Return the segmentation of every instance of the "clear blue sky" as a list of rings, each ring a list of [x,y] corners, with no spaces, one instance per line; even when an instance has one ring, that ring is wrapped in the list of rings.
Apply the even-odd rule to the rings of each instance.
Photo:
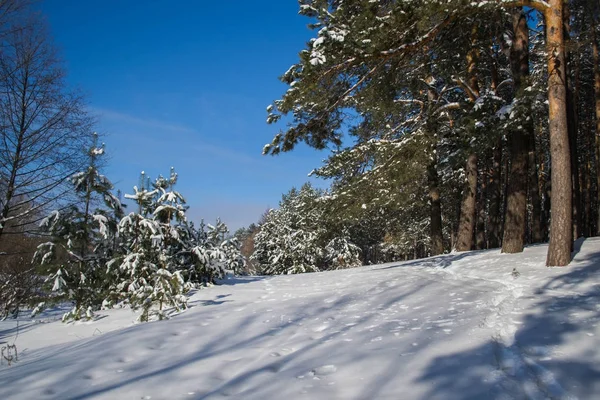
[[[154,177],[159,174],[168,175],[170,166],[175,166],[180,178],[178,188],[190,205],[189,217],[195,221],[204,218],[209,222],[219,216],[233,229],[255,222],[268,207],[275,207],[284,192],[307,181],[307,175],[328,154],[301,146],[292,152],[273,157],[261,155],[262,147],[285,125],[267,126],[265,107],[284,93],[287,87],[276,79],[296,62],[298,53],[314,33],[307,28],[308,19],[298,15],[298,4],[295,0],[223,1],[183,0],[45,0],[39,6],[47,19],[68,71],[68,82],[85,93],[91,110],[99,116],[98,131],[103,134],[110,160],[105,173],[124,193],[130,193],[142,169]]]

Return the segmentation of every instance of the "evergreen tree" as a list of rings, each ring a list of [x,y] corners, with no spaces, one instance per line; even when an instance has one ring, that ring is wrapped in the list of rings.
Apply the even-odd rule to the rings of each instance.
[[[40,227],[52,236],[53,240],[39,246],[36,258],[43,264],[51,264],[57,259],[57,251],[64,253],[63,262],[51,277],[53,284],[52,290],[63,294],[74,303],[74,308],[68,313],[64,315],[63,320],[87,318],[91,318],[93,309],[97,308],[107,289],[104,265],[113,255],[117,219],[123,214],[120,202],[111,192],[113,187],[110,181],[99,172],[100,159],[104,154],[104,144],[99,148],[96,142],[88,151],[89,164],[87,169],[73,175],[70,179],[80,199],[79,203],[61,211],[54,211],[40,223]]]
[[[138,321],[147,321],[154,316],[160,319],[167,318],[166,307],[174,307],[177,311],[187,308],[187,299],[185,294],[189,287],[185,282],[177,261],[177,255],[182,243],[177,224],[185,222],[185,200],[179,193],[173,190],[178,175],[172,170],[169,179],[159,176],[153,184],[153,189],[143,186],[139,189],[134,186],[134,194],[124,196],[134,201],[138,207],[138,212],[133,212],[123,218],[119,224],[119,234],[121,238],[122,254],[113,259],[108,265],[117,282],[113,287],[113,291],[103,305],[109,306],[120,299],[126,298],[133,310],[142,309]],[[142,174],[142,186],[146,184],[144,174]]]
[[[251,258],[256,264],[258,272],[265,274],[291,274],[309,272],[317,272],[322,270],[354,267],[362,264],[361,249],[351,241],[349,231],[342,225],[338,225],[336,230],[332,220],[328,218],[327,205],[328,197],[308,184],[304,184],[300,190],[293,189],[283,196],[279,209],[271,210],[265,215],[263,220],[254,239],[254,252]]]
[[[302,0],[300,13],[312,18],[317,34],[300,54],[300,60],[280,78],[290,86],[284,96],[268,107],[267,123],[276,123],[284,114],[292,117],[291,124],[263,149],[266,155],[292,150],[300,140],[320,150],[333,143],[337,149],[319,174],[337,179],[332,195],[340,199],[350,192],[358,194],[359,202],[371,208],[395,212],[407,208],[402,204],[390,207],[381,203],[382,197],[408,197],[429,207],[427,254],[439,254],[451,246],[461,250],[470,249],[477,229],[478,246],[499,245],[503,225],[504,251],[521,251],[529,228],[531,240],[540,241],[542,202],[550,199],[548,190],[541,195],[538,172],[527,160],[552,160],[552,233],[548,265],[566,265],[568,254],[570,217],[571,167],[566,128],[564,39],[560,27],[566,15],[562,2],[522,1],[409,1],[397,2]],[[545,21],[546,32],[545,49],[550,57],[529,59],[529,33],[524,12],[519,7],[534,8]],[[541,115],[530,102],[538,95],[528,73],[532,67],[547,67],[548,126],[539,119]],[[536,152],[533,126],[547,126],[550,146]],[[428,188],[424,196],[412,185],[403,183],[412,174]],[[494,154],[491,173],[481,173],[488,163],[484,156]],[[508,183],[507,202],[499,190]],[[527,201],[533,206],[527,228]],[[414,159],[405,149],[414,147]],[[486,192],[492,195],[489,205],[485,200]],[[373,187],[381,195],[371,197]],[[490,218],[485,218],[485,208],[490,209]]]
[[[223,278],[228,270],[235,273],[244,268],[245,261],[234,238],[229,238],[227,226],[218,219],[215,226],[201,224],[198,230],[187,220],[185,198],[175,188],[178,177],[173,167],[168,178],[160,176],[150,185],[148,175],[141,173],[140,187],[134,187],[134,194],[124,195],[136,204],[137,211],[132,212],[121,219],[118,228],[119,237],[118,254],[107,265],[112,281],[111,291],[104,301],[104,307],[111,307],[124,300],[135,310],[141,308],[140,321],[147,321],[152,318],[165,319],[169,308],[173,308],[178,311],[186,309],[187,305],[186,293],[192,288],[214,283],[218,279]]]

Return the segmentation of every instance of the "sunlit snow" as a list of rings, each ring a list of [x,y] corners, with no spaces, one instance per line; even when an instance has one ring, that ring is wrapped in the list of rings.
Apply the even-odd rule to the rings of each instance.
[[[0,323],[0,341],[19,347],[19,361],[0,367],[0,399],[219,399],[225,397],[240,399],[583,399],[600,398],[600,238],[577,243],[574,261],[566,268],[545,268],[546,244],[527,248],[523,254],[503,254],[496,250],[451,254],[428,259],[293,276],[231,278],[222,285],[195,292],[189,300],[190,309],[165,321],[134,325],[137,316],[126,308],[97,312],[93,322],[65,324],[57,322],[63,310],[49,310],[32,319],[7,320]]]

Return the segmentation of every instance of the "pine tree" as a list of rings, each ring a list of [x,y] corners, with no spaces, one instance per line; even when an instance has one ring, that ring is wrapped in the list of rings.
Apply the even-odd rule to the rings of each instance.
[[[335,221],[328,209],[329,196],[306,183],[298,190],[294,188],[284,195],[278,209],[271,210],[265,215],[254,239],[254,252],[251,258],[256,265],[259,272],[265,274],[292,274],[353,267],[362,265],[361,248],[352,242],[350,230],[355,230],[355,226],[350,222]]]
[[[116,231],[117,219],[123,214],[120,202],[111,192],[113,187],[110,181],[99,172],[100,159],[104,154],[104,145],[98,147],[96,135],[96,143],[88,150],[89,164],[87,170],[74,174],[70,179],[81,202],[61,211],[54,211],[40,223],[40,227],[52,236],[52,240],[39,246],[36,258],[43,264],[51,264],[57,259],[57,251],[64,253],[63,262],[50,278],[53,282],[52,290],[63,294],[74,303],[74,308],[63,316],[63,320],[77,320],[92,317],[92,311],[98,307],[107,289],[104,264],[113,256],[113,242]]]
[[[224,278],[228,270],[236,272],[244,268],[245,263],[235,239],[228,237],[228,227],[218,219],[215,226],[201,224],[198,230],[187,220],[186,213],[188,207],[182,194],[174,189],[179,178],[173,167],[168,178],[160,176],[151,184],[145,172],[141,174],[139,188],[134,186],[134,194],[124,195],[136,204],[137,210],[122,218],[118,227],[119,236],[118,253],[108,264],[108,269],[112,279],[111,293],[105,298],[104,307],[111,307],[124,300],[135,310],[142,309],[138,321],[147,321],[152,318],[166,319],[170,308],[180,311],[187,308],[187,300],[186,293],[191,289],[214,283],[217,279]]]
[[[539,241],[541,211],[552,207],[552,230],[548,264],[564,265],[568,262],[570,237],[565,230],[570,223],[570,160],[566,120],[564,39],[562,35],[563,3],[558,1],[497,1],[481,2],[432,0],[395,2],[306,0],[301,2],[300,13],[313,19],[311,26],[319,30],[300,55],[300,60],[280,78],[290,86],[286,93],[268,108],[267,123],[275,123],[285,115],[292,116],[291,124],[263,149],[265,154],[277,154],[291,150],[301,141],[320,150],[332,144],[337,150],[317,174],[335,178],[338,185],[331,194],[343,203],[354,194],[369,208],[395,212],[408,208],[401,204],[391,207],[380,199],[404,196],[429,208],[429,254],[438,254],[455,242],[464,250],[471,248],[476,215],[475,199],[489,190],[493,197],[489,204],[480,200],[479,243],[499,244],[501,228],[500,214],[504,213],[503,251],[521,251],[528,228]],[[542,65],[541,59],[546,66],[550,147],[534,151],[536,139],[532,137],[533,126],[543,126],[536,88],[530,81],[528,68]],[[547,57],[528,61],[529,37],[526,20],[518,7],[532,7],[545,18]],[[548,189],[541,197],[535,168],[527,165],[529,159],[545,160],[551,159],[552,188],[551,206],[542,208],[540,202],[550,200]],[[479,170],[486,164],[475,159],[490,153],[494,154],[493,173],[481,175]],[[402,183],[410,175],[427,184],[428,192],[423,196],[413,185]],[[503,202],[499,178],[505,183],[509,177],[508,207],[502,207]],[[462,185],[464,161],[469,159],[468,186]],[[506,33],[511,14],[516,16],[512,37]],[[527,225],[527,201],[533,204],[529,229]],[[503,141],[504,128],[510,128],[507,147]],[[404,147],[414,147],[414,158],[407,154]],[[493,215],[488,219],[482,218],[487,207]],[[461,218],[459,204],[461,197],[464,205]],[[489,234],[489,241],[481,235],[482,230]]]
[[[147,321],[152,317],[163,319],[167,318],[166,307],[174,307],[177,311],[187,308],[187,299],[185,294],[189,288],[177,263],[177,254],[181,246],[181,238],[176,224],[185,222],[185,200],[179,193],[173,190],[177,180],[177,175],[172,168],[169,178],[159,176],[153,184],[153,190],[149,190],[144,173],[141,179],[141,188],[134,187],[134,194],[124,196],[136,203],[138,210],[124,217],[119,224],[119,233],[121,238],[122,254],[110,261],[109,268],[117,282],[113,287],[113,292],[104,305],[109,306],[120,299],[126,298],[133,310],[142,309],[138,321]]]

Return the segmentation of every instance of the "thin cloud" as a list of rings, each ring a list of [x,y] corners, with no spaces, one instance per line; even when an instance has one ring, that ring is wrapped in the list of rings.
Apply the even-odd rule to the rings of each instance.
[[[107,109],[93,107],[89,108],[92,113],[97,114],[103,120],[109,122],[127,123],[128,124],[167,131],[185,133],[196,133],[194,129],[181,125],[175,124],[170,122],[152,119],[141,118],[136,116]]]
[[[143,137],[143,142],[149,147],[144,151],[154,150],[164,155],[164,145],[181,140],[186,146],[177,151],[179,159],[188,159],[189,162],[196,160],[198,154],[206,154],[218,158],[224,159],[230,162],[245,164],[257,164],[263,158],[257,149],[256,155],[252,155],[225,147],[204,142],[199,140],[200,134],[197,130],[181,125],[165,121],[153,119],[146,119],[113,110],[95,107],[91,107],[90,111],[100,117],[101,121],[113,125],[119,126],[118,130],[125,130],[130,137]],[[167,131],[172,133],[189,134],[194,134],[195,138],[189,136],[179,137],[169,137],[168,142],[161,137],[149,135],[146,132],[142,133],[139,128],[145,131],[149,128],[154,130]],[[190,148],[189,140],[193,140],[193,144]],[[128,125],[129,129],[122,127]]]

